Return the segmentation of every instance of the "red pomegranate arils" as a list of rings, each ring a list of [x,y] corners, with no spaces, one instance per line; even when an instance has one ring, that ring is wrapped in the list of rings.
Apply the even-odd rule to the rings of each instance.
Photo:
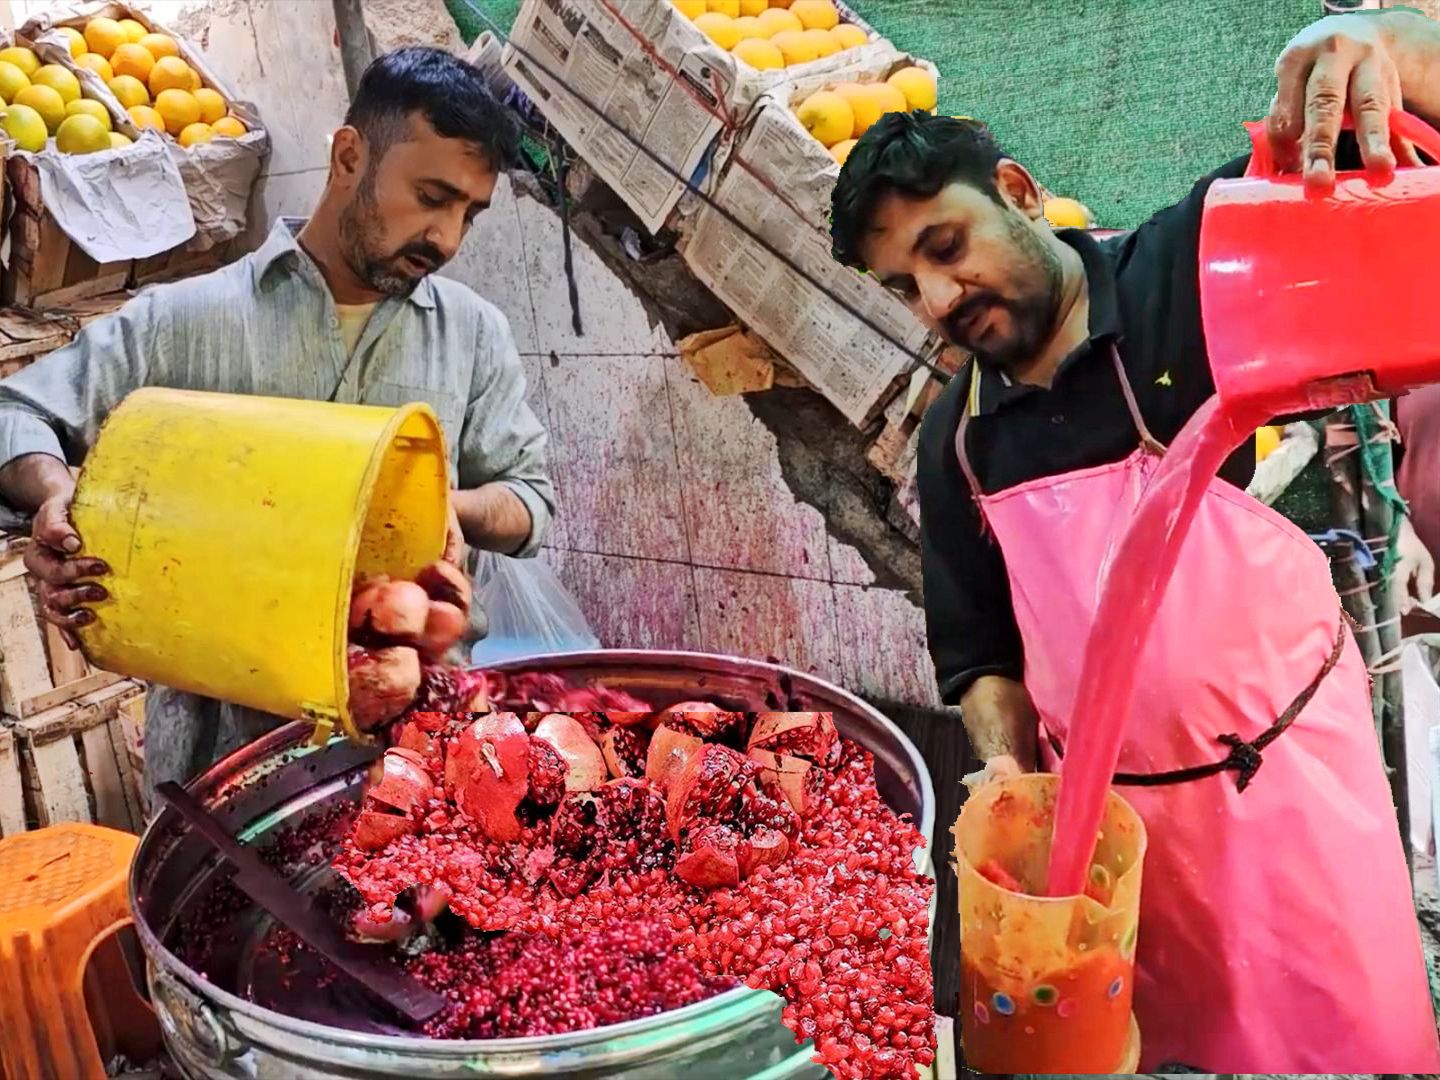
[[[490,1038],[570,1031],[652,1014],[711,996],[738,980],[784,997],[783,1019],[800,1040],[814,1040],[816,1061],[844,1080],[907,1078],[934,1060],[934,1010],[927,933],[932,883],[915,868],[922,837],[911,822],[889,810],[875,787],[872,755],[836,735],[830,714],[762,714],[747,739],[744,718],[718,726],[713,743],[666,723],[656,728],[644,761],[646,775],[600,782],[593,790],[565,793],[566,754],[550,740],[583,739],[610,769],[636,767],[635,746],[654,715],[642,701],[626,713],[645,714],[631,724],[601,713],[613,696],[600,688],[570,689],[550,675],[491,675],[479,679],[505,707],[550,711],[560,703],[584,705],[601,744],[597,748],[580,720],[552,714],[527,720],[528,769],[518,837],[508,843],[486,836],[470,817],[457,811],[449,782],[413,814],[420,830],[368,852],[356,827],[333,863],[364,899],[357,915],[374,931],[406,889],[419,885],[449,893],[449,908],[476,929],[499,936],[475,937],[408,962],[408,969],[454,1003],[427,1032],[438,1038]],[[410,714],[406,727],[422,733],[438,725]],[[676,712],[718,716],[722,710],[689,704]]]

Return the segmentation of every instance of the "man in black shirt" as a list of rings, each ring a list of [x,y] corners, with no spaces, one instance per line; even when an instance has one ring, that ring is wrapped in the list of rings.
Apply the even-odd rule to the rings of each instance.
[[[1058,768],[1100,580],[1157,456],[1214,391],[1200,314],[1198,260],[1201,217],[1210,184],[1244,174],[1243,158],[1202,180],[1188,197],[1113,243],[1046,226],[1037,182],[975,123],[918,114],[884,116],[853,148],[835,190],[832,228],[837,259],[872,273],[935,331],[976,358],[924,417],[918,471],[928,639],[944,701],[959,704],[975,751],[994,776],[1035,767],[1038,737],[1048,765]],[[1241,493],[1255,468],[1253,439],[1233,455],[1205,499],[1146,651],[1117,781],[1150,826],[1135,1000],[1149,1069],[1170,1060],[1226,1072],[1436,1071],[1440,1061],[1398,835],[1371,724],[1363,664],[1345,632],[1323,557],[1292,526]],[[1326,18],[1297,37],[1278,62],[1279,89],[1267,125],[1275,155],[1319,195],[1335,186],[1342,114],[1354,115],[1355,137],[1346,141],[1378,183],[1417,161],[1410,147],[1390,141],[1389,112],[1396,107],[1440,119],[1440,26],[1408,11]],[[1280,906],[1308,927],[1302,934],[1282,934]],[[1388,938],[1345,924],[1364,921],[1398,927]]]

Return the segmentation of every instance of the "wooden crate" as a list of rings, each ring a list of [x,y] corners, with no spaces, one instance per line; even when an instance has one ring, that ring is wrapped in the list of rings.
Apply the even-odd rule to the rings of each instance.
[[[121,676],[93,668],[79,651],[71,649],[54,626],[41,619],[33,581],[23,565],[23,552],[28,540],[11,538],[0,551],[0,711],[17,721],[33,717],[91,693],[126,681]]]
[[[0,308],[0,378],[13,374],[45,355],[69,343],[84,326],[95,319],[111,313],[123,305],[129,298],[128,293],[112,293],[97,297],[85,298],[55,309],[39,312],[17,307]]]
[[[26,830],[27,824],[19,745],[11,728],[0,722],[0,838],[17,834]]]
[[[204,252],[189,252],[182,246],[149,258],[135,260],[129,286],[136,289],[152,284],[176,280],[211,272],[233,260],[238,250],[234,241],[216,246]]]
[[[56,307],[77,299],[115,292],[128,286],[133,270],[133,259],[99,265],[67,236],[44,206],[39,173],[33,161],[15,155],[6,161],[6,174],[15,199],[10,225],[11,254],[0,291],[5,303],[36,309]]]
[[[138,833],[146,823],[138,780],[127,751],[124,727],[130,713],[143,707],[144,689],[140,683],[124,680],[13,723],[12,730],[18,749],[27,823],[40,827],[66,821],[89,822]]]

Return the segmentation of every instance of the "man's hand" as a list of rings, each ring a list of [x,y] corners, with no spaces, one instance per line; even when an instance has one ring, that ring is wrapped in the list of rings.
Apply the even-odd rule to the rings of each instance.
[[[76,558],[82,543],[70,520],[69,513],[73,491],[55,495],[43,502],[35,513],[32,526],[32,543],[27,546],[24,557],[26,568],[38,579],[43,617],[58,627],[67,643],[78,649],[77,629],[92,624],[96,616],[83,604],[103,601],[108,595],[104,587],[87,580],[110,572],[104,563],[96,559]]]
[[[1392,578],[1391,586],[1399,591],[1398,601],[1402,614],[1407,614],[1428,602],[1434,596],[1435,568],[1433,556],[1419,538],[1408,516],[1402,522],[1396,544],[1397,559]]]
[[[456,505],[456,493],[452,492],[449,502],[447,536],[443,560],[463,569],[466,552],[466,544]]]
[[[1035,768],[1038,717],[1027,690],[1022,683],[1002,676],[982,676],[974,681],[961,700],[961,713],[974,755],[989,763],[1008,757],[1018,771],[1031,771]]]
[[[1291,172],[1302,169],[1307,187],[1319,193],[1329,193],[1335,182],[1335,148],[1347,110],[1353,117],[1357,141],[1366,169],[1378,179],[1389,179],[1397,165],[1419,165],[1414,149],[1403,140],[1391,145],[1389,113],[1404,107],[1405,87],[1395,53],[1395,34],[1413,34],[1413,23],[1388,19],[1389,13],[1376,16],[1350,14],[1327,17],[1305,28],[1288,44],[1276,64],[1278,88],[1267,119],[1267,130],[1278,166]]]

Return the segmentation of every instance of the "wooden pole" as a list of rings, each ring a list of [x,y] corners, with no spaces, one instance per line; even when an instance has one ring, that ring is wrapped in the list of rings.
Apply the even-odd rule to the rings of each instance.
[[[343,68],[349,97],[353,99],[361,76],[374,57],[369,32],[364,19],[363,0],[332,0],[334,14]]]
[[[1355,450],[1355,430],[1346,411],[1328,417],[1325,424],[1325,463],[1331,479],[1330,492],[1331,519],[1334,527],[1365,536],[1360,500],[1359,459]],[[1367,668],[1373,668],[1381,654],[1379,638],[1374,626],[1377,620],[1368,581],[1355,558],[1352,545],[1338,545],[1332,555],[1332,574],[1344,608],[1355,624],[1357,642]],[[1378,682],[1371,680],[1373,719],[1380,739],[1381,691]]]

